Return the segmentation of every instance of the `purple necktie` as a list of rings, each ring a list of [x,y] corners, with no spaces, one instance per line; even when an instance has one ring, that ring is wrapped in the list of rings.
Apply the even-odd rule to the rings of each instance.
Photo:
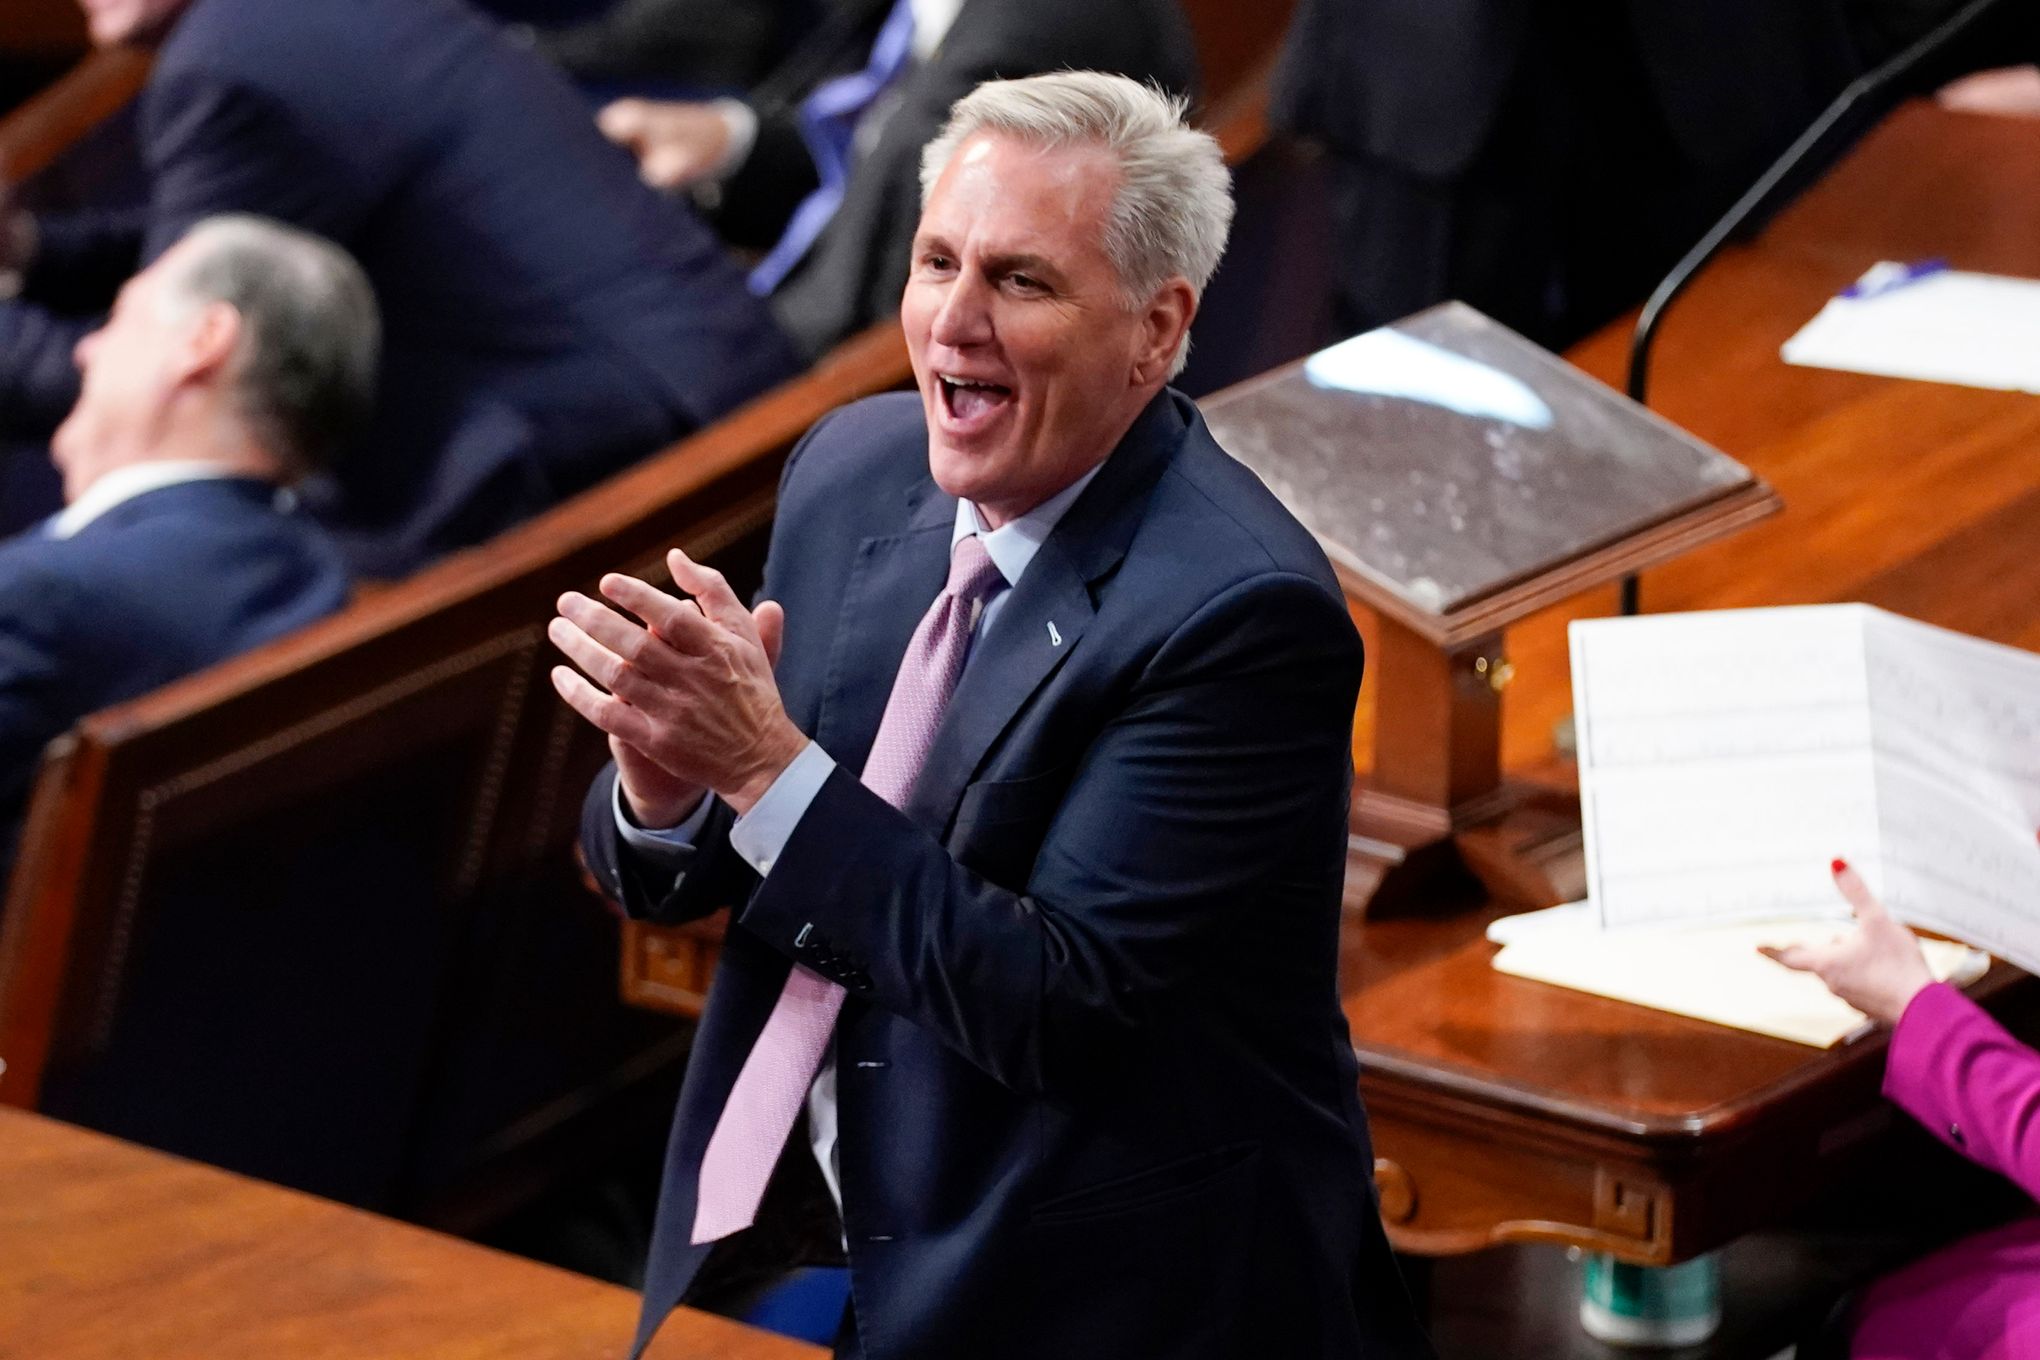
[[[845,198],[859,121],[906,69],[910,61],[914,18],[910,0],[897,0],[877,35],[866,68],[821,83],[803,100],[799,112],[800,131],[817,171],[818,185],[797,206],[777,243],[749,274],[748,285],[753,294],[764,297],[776,289],[812,247]]]
[[[766,1185],[824,1056],[844,995],[842,988],[795,964],[739,1074],[705,1150],[698,1179],[697,1211],[690,1240],[696,1244],[717,1240],[752,1224]],[[917,626],[903,657],[862,777],[867,787],[896,807],[902,806],[918,777],[956,685],[983,604],[1004,582],[979,538],[972,535],[954,544],[948,582]]]

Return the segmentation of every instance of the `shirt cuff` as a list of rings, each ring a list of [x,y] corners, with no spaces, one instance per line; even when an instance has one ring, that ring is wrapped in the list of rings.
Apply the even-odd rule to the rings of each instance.
[[[695,841],[706,823],[713,803],[713,795],[704,795],[689,816],[673,827],[662,829],[649,829],[638,826],[630,818],[624,803],[620,776],[613,790],[614,820],[625,845],[658,863],[670,865],[676,858],[675,852],[691,852]],[[676,857],[684,860],[686,855]]]
[[[728,139],[724,153],[704,178],[717,182],[728,179],[744,165],[756,144],[760,125],[758,114],[749,104],[735,98],[717,98],[709,105],[723,121]]]
[[[812,739],[761,796],[749,812],[736,821],[730,831],[730,846],[763,877],[769,874],[799,822],[836,767],[834,760]]]

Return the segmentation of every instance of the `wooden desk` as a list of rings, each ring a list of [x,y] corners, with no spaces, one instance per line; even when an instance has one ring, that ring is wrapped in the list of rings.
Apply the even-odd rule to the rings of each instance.
[[[303,1360],[612,1360],[625,1352],[635,1324],[638,1297],[630,1291],[0,1106],[0,1357],[46,1360],[211,1360],[223,1356],[274,1356]],[[655,1360],[815,1360],[826,1351],[691,1310],[675,1312],[648,1353]]]
[[[1789,367],[1777,357],[1782,342],[1875,259],[1945,256],[1954,267],[2040,277],[2040,142],[2027,124],[1915,107],[1902,110],[1754,243],[1719,259],[1669,316],[1656,363],[1652,403],[1672,419],[1745,462],[1781,492],[1787,509],[1769,522],[1645,576],[1644,607],[1656,611],[1859,600],[2006,643],[2040,648],[2040,398]],[[1898,1117],[1876,1097],[1886,1043],[1880,1036],[1830,1054],[1495,974],[1480,930],[1497,909],[1472,900],[1447,921],[1355,923],[1348,931],[1344,990],[1375,1134],[1386,1219],[1400,1248],[1435,1255],[1511,1240],[1574,1243],[1652,1265],[1690,1258],[1778,1215],[1858,1165]],[[1603,591],[1531,620],[1508,635],[1518,679],[1507,695],[1503,749],[1518,767],[1548,758],[1551,724],[1571,707],[1564,630],[1568,618],[1614,612],[1613,591]],[[2016,1024],[2040,1015],[2040,986],[2000,965],[1973,992]],[[1619,387],[1629,328],[1622,323],[1584,343],[1570,358]]]

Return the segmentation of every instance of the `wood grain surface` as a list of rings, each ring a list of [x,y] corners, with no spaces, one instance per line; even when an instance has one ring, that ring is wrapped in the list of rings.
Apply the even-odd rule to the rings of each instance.
[[[607,1360],[624,1355],[635,1323],[638,1297],[630,1291],[0,1106],[0,1355],[8,1360],[217,1360],[221,1357],[284,1357],[301,1360]],[[649,1354],[655,1360],[814,1360],[826,1351],[701,1313],[683,1309],[672,1316]]]

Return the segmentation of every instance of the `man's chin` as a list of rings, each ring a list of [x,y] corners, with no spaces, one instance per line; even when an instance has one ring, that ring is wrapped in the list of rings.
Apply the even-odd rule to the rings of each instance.
[[[960,449],[932,434],[929,449],[929,466],[932,479],[943,493],[961,499],[978,500],[983,489],[979,484],[987,460],[983,455]]]

